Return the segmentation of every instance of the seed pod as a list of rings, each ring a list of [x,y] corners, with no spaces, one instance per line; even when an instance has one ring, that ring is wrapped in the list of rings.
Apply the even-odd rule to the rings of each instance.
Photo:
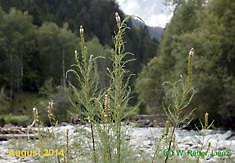
[[[208,152],[211,145],[211,143],[210,141],[207,148],[207,152]]]
[[[115,14],[116,16],[116,21],[119,28],[120,26],[120,24],[121,20],[119,15],[117,11]]]
[[[81,24],[80,29],[80,34],[82,35],[84,32],[83,26]]]
[[[189,55],[194,55],[194,49],[192,48],[189,53]]]
[[[208,125],[208,113],[205,113],[205,127],[209,126]]]
[[[194,49],[192,48],[189,53],[188,60],[188,86],[190,86],[192,81],[191,77],[192,75],[192,57],[194,53]]]
[[[51,108],[52,110],[53,106],[53,100],[51,98],[51,101],[49,103],[49,108]]]
[[[38,120],[38,112],[36,107],[33,108],[34,118],[35,124],[37,124]]]

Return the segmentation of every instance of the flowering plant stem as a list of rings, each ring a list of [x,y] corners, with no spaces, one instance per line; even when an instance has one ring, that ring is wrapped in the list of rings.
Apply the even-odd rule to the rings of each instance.
[[[122,127],[121,123],[122,119],[133,111],[134,110],[128,110],[128,109],[127,105],[130,98],[129,96],[131,91],[130,87],[128,86],[129,82],[130,74],[126,81],[124,81],[124,78],[127,72],[125,68],[124,68],[127,63],[131,61],[133,61],[133,59],[125,60],[126,55],[133,55],[132,53],[128,52],[125,51],[124,41],[123,40],[123,36],[125,33],[126,29],[130,28],[126,25],[126,21],[130,18],[134,16],[133,15],[128,17],[122,21],[121,20],[118,13],[116,11],[116,18],[118,30],[113,39],[114,43],[114,47],[113,54],[111,58],[111,59],[113,63],[113,69],[112,71],[108,69],[108,74],[110,77],[112,82],[111,83],[110,90],[111,88],[110,96],[112,103],[111,107],[114,109],[113,120],[116,124],[116,128],[117,142],[116,146],[117,152],[117,162],[120,163],[121,161],[121,151],[122,133],[121,129]],[[138,16],[137,18],[141,20]]]
[[[206,131],[210,128],[212,127],[214,121],[213,120],[209,126],[208,125],[208,113],[205,113],[205,122],[204,126],[200,119],[199,118],[201,126],[203,131],[202,130],[203,134],[202,132],[203,136],[202,145],[200,151],[202,151],[204,146],[205,142]],[[211,144],[210,142],[208,144],[207,151],[207,153],[209,149]],[[199,162],[200,157],[199,155],[196,162]],[[200,131],[196,125],[195,126],[198,131]]]
[[[167,116],[173,125],[172,133],[171,134],[168,149],[169,150],[171,149],[172,139],[173,141],[173,136],[175,132],[176,128],[179,123],[185,123],[189,118],[195,109],[191,110],[190,114],[184,118],[182,118],[180,117],[183,110],[188,107],[195,93],[191,87],[192,81],[192,59],[194,52],[194,50],[193,47],[189,53],[188,62],[188,73],[187,80],[184,82],[181,75],[181,79],[177,81],[173,84],[170,82],[166,82],[162,84],[164,84],[166,83],[171,85],[173,89],[172,94],[172,108],[171,105],[166,109],[163,104],[163,107]],[[186,127],[192,120],[191,118],[183,127]],[[180,90],[177,86],[178,83],[181,83],[181,88]],[[167,156],[165,159],[165,163],[167,162],[168,158]],[[191,93],[191,97],[190,95]]]
[[[97,162],[95,140],[93,121],[94,121],[93,118],[95,114],[96,109],[95,104],[96,106],[96,100],[95,96],[98,89],[97,73],[96,71],[95,60],[100,57],[97,57],[93,58],[92,54],[88,60],[87,49],[85,45],[84,34],[84,30],[82,26],[80,26],[81,47],[81,53],[82,59],[81,61],[79,60],[77,51],[75,49],[75,56],[76,64],[72,65],[74,67],[78,69],[78,71],[71,69],[67,71],[66,75],[70,72],[72,72],[76,77],[78,81],[79,87],[80,85],[80,90],[79,90],[74,86],[70,83],[70,84],[73,89],[79,103],[83,105],[86,108],[83,112],[80,107],[79,109],[77,106],[70,98],[70,100],[73,106],[83,115],[87,118],[90,124],[91,134],[92,144],[93,162]]]
[[[127,108],[130,97],[129,97],[131,90],[129,86],[128,87],[130,75],[125,82],[124,77],[126,76],[127,70],[125,69],[125,65],[134,59],[125,60],[125,57],[131,53],[125,51],[123,37],[126,29],[129,29],[125,23],[131,16],[128,17],[121,22],[120,16],[116,12],[116,18],[118,30],[113,39],[114,43],[114,49],[110,58],[113,64],[112,70],[108,69],[107,73],[110,78],[110,88],[108,89],[105,104],[105,108],[103,108],[103,102],[102,104],[103,94],[102,89],[98,95],[98,84],[96,68],[95,64],[95,60],[101,57],[92,58],[92,54],[88,60],[87,57],[87,49],[85,45],[84,36],[84,31],[82,27],[80,27],[81,43],[81,62],[78,58],[77,51],[75,51],[75,56],[76,64],[72,65],[74,67],[78,69],[78,71],[72,69],[68,70],[66,74],[71,71],[77,78],[80,89],[78,89],[70,83],[71,86],[77,99],[77,102],[83,105],[85,109],[83,110],[77,106],[75,102],[70,98],[72,105],[83,115],[87,117],[90,125],[92,142],[93,162],[99,162],[99,159],[101,159],[97,153],[101,150],[103,153],[103,162],[113,162],[114,160],[119,163],[122,162],[121,153],[121,145],[123,137],[121,121],[124,118],[132,112],[137,108]],[[99,117],[103,124],[104,128],[100,128],[100,125],[96,122],[94,118],[95,116]],[[105,146],[100,145],[98,141],[95,141],[96,135],[100,137]],[[98,132],[94,132],[94,127]],[[115,138],[114,138],[112,134],[115,134]],[[114,152],[115,149],[118,152]],[[113,148],[115,145],[116,149]]]

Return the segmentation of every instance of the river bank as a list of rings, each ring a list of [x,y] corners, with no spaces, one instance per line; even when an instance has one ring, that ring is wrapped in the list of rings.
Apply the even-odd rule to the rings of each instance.
[[[235,132],[228,130],[208,130],[204,138],[204,142],[206,145],[211,141],[211,146],[205,159],[204,162],[216,162],[221,161],[225,158],[227,162],[235,162]],[[154,153],[154,138],[158,138],[162,135],[165,130],[163,127],[144,128],[128,126],[131,130],[128,134],[126,141],[130,142],[132,147],[146,152],[150,154],[150,155]],[[22,139],[11,139],[8,141],[0,141],[0,163],[4,163],[25,162],[29,163],[36,162],[40,162],[39,157],[28,156],[24,158],[11,155],[9,156],[11,149],[16,150],[21,146],[21,149],[28,150],[32,149],[33,144],[22,143]],[[203,135],[197,131],[191,130],[176,130],[176,141],[174,145],[176,146],[174,151],[176,156],[179,150],[189,152],[199,151],[201,148],[201,144],[203,139]],[[78,130],[82,130],[85,132],[90,133],[90,128],[86,125],[77,125],[63,124],[66,126],[59,126],[54,130],[58,133],[65,133],[68,128],[69,132],[70,143],[72,144],[78,140],[80,136]],[[59,143],[64,143],[66,138],[64,134],[60,134]],[[223,156],[225,157],[218,156],[219,152],[229,152],[229,156]],[[163,146],[159,151],[159,155],[163,155],[165,149]],[[74,155],[73,158],[75,159],[80,156]],[[91,139],[86,138],[88,143]],[[44,130],[48,130],[45,127]],[[138,155],[141,157],[141,154]]]

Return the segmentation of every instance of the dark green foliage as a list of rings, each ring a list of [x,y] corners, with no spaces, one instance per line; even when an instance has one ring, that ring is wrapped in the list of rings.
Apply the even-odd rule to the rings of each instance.
[[[3,114],[8,113],[11,108],[10,102],[9,101],[9,97],[7,97],[6,93],[4,91],[4,87],[1,88],[0,99],[0,112]]]
[[[5,115],[1,115],[0,118],[0,124],[1,128],[3,124],[4,127],[4,124],[8,124],[9,123],[21,126],[27,126],[27,116],[21,116]]]
[[[111,55],[111,48],[107,47],[103,47],[100,43],[97,37],[94,37],[92,40],[87,42],[87,51],[88,55],[94,55],[92,56],[97,57],[99,56],[103,58],[104,59],[100,59],[96,60],[97,70],[98,75],[99,73],[98,79],[99,77],[99,88],[103,89],[104,88],[108,88],[110,80],[106,72],[107,71],[107,67],[110,67],[112,63],[111,62],[109,58]]]
[[[63,88],[60,88],[56,94],[55,98],[53,98],[54,100],[54,105],[52,111],[52,112],[56,120],[58,120],[59,124],[61,122],[68,122],[70,119],[68,111],[71,111],[72,110],[72,106],[70,100],[69,101],[68,97]]]
[[[30,15],[32,15],[34,19],[33,21],[35,25],[41,26],[44,21],[53,22],[57,24],[58,26],[62,27],[65,21],[69,23],[69,28],[74,32],[78,33],[78,27],[82,24],[88,33],[89,33],[90,39],[95,35],[100,39],[102,44],[104,44],[102,37],[108,34],[112,34],[112,30],[106,31],[102,30],[104,25],[106,21],[108,21],[109,29],[114,29],[115,25],[115,19],[113,19],[113,14],[114,16],[115,11],[119,11],[122,17],[124,17],[117,4],[114,0],[74,0],[66,1],[58,0],[54,1],[40,0],[11,0],[11,2],[5,1],[0,2],[1,5],[4,11],[8,12],[11,7],[14,7],[22,11],[28,11]],[[111,36],[108,41],[110,42],[112,41]]]
[[[4,118],[1,118],[0,121],[0,127],[3,127],[4,126],[6,122],[5,122]]]
[[[216,125],[232,127],[232,123],[235,116],[234,111],[235,104],[234,101],[235,94],[234,83],[235,79],[234,70],[235,61],[234,56],[234,25],[235,19],[234,15],[235,7],[235,3],[231,1],[214,0],[207,3],[201,0],[194,1],[190,0],[183,3],[176,9],[175,14],[170,23],[165,30],[161,42],[159,56],[151,60],[139,76],[136,87],[141,99],[145,100],[147,104],[152,104],[158,107],[155,103],[161,104],[162,99],[158,99],[158,94],[166,91],[164,99],[167,100],[169,93],[169,88],[161,87],[161,84],[165,81],[173,81],[181,75],[186,76],[188,70],[183,67],[187,62],[187,49],[194,47],[195,53],[193,64],[193,75],[192,79],[195,90],[197,92],[191,104],[192,108],[197,108],[194,115],[195,119],[203,116],[205,112],[209,113],[215,121]],[[140,86],[144,86],[145,89],[141,90]],[[148,94],[145,92],[153,92]],[[153,98],[154,94],[157,98]]]
[[[138,110],[139,108],[138,113],[141,114],[148,114],[147,105],[143,102],[142,101],[139,105]]]
[[[142,100],[144,100],[148,107],[153,108],[154,108],[154,110],[152,109],[151,110],[152,113],[157,112],[163,112],[161,108],[162,100],[163,93],[162,86],[161,76],[163,75],[161,71],[162,69],[161,64],[158,58],[156,57],[154,57],[143,69],[141,73],[138,75],[138,79],[135,86],[135,89],[139,95],[139,99]]]
[[[102,61],[97,61],[98,72],[100,80],[100,87],[107,87],[108,79],[105,71],[110,63],[108,58],[110,54],[109,50],[114,46],[112,38],[114,29],[117,29],[114,16],[116,11],[119,12],[121,18],[124,19],[124,14],[119,8],[118,4],[113,0],[71,0],[67,1],[57,0],[53,1],[39,0],[12,0],[8,1],[4,0],[0,2],[1,8],[0,11],[0,76],[0,85],[6,87],[6,99],[11,101],[9,106],[11,106],[15,93],[28,91],[37,94],[49,79],[53,79],[52,84],[55,90],[59,86],[65,90],[68,86],[64,73],[68,70],[68,66],[74,63],[73,58],[74,51],[79,41],[78,37],[79,27],[82,23],[86,31],[89,54],[96,56],[100,55],[106,58]],[[135,53],[137,60],[130,64],[127,68],[130,72],[135,74],[140,71],[141,65],[147,63],[148,60],[155,55],[158,43],[157,39],[151,39],[146,28],[142,28],[136,29],[132,26],[131,21],[126,22],[131,28],[125,37],[127,41],[126,50]],[[135,76],[130,81],[131,88],[134,88]],[[69,80],[75,81],[73,76],[68,76]],[[136,104],[136,98],[129,103]],[[46,96],[39,96],[45,99]],[[132,56],[127,59],[133,59]],[[138,48],[135,47],[138,43]]]
[[[2,75],[3,81],[2,85],[7,85],[10,90],[10,102],[12,102],[13,94],[14,89],[18,91],[22,90],[23,85],[24,73],[24,64],[28,61],[24,59],[29,52],[31,51],[31,47],[33,43],[31,39],[35,28],[32,23],[32,18],[25,11],[24,13],[16,10],[12,8],[8,14],[2,13],[1,30],[1,47],[2,53],[1,53],[3,60],[1,60],[4,66],[0,71]],[[26,72],[27,74],[27,69]]]
[[[73,53],[75,48],[78,43],[78,39],[72,32],[67,29],[68,25],[69,24],[64,24],[64,28],[60,28],[54,23],[45,23],[39,28],[37,37],[39,52],[39,62],[42,63],[39,68],[40,68],[39,73],[41,77],[43,82],[44,81],[50,78],[54,78],[53,79],[54,84],[59,85],[61,84],[62,86],[66,87],[65,78],[65,74],[66,70],[70,67],[70,65],[73,61]]]
[[[155,38],[159,40],[161,40],[161,36],[163,31],[163,28],[159,27],[155,27],[147,26],[147,28],[151,37],[151,38]],[[133,19],[133,18],[131,19],[133,26],[133,27],[137,28],[139,27],[144,28],[145,26],[145,24],[137,19]]]

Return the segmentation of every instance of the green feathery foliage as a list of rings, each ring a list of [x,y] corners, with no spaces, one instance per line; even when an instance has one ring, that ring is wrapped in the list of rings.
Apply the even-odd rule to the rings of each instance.
[[[206,144],[205,139],[206,134],[207,130],[213,127],[213,124],[214,120],[211,122],[209,126],[208,125],[208,113],[205,113],[205,122],[204,126],[203,124],[199,118],[201,126],[202,129],[200,131],[199,129],[195,124],[195,126],[198,131],[202,136],[203,134],[203,138],[200,151],[202,151],[205,144]],[[211,145],[211,142],[208,142],[207,150],[206,151],[208,152]],[[198,156],[197,161],[198,162],[199,162],[200,156]],[[202,157],[202,159],[204,158],[206,157]]]
[[[74,91],[77,101],[86,109],[79,108],[74,101],[70,98],[73,105],[81,114],[87,118],[90,123],[92,143],[93,161],[96,162],[122,162],[122,160],[126,158],[125,155],[121,155],[123,140],[126,132],[122,131],[122,126],[121,121],[128,115],[133,112],[137,108],[132,108],[128,107],[128,102],[130,98],[131,88],[128,86],[131,75],[125,76],[128,72],[125,68],[127,63],[134,59],[127,60],[125,59],[127,55],[133,54],[125,51],[123,36],[128,28],[125,22],[134,15],[128,17],[121,22],[120,16],[116,12],[116,18],[118,31],[113,38],[114,44],[114,49],[110,58],[113,64],[113,68],[107,68],[108,72],[107,73],[110,78],[110,87],[107,91],[99,90],[98,87],[98,81],[95,60],[100,57],[93,58],[92,54],[88,60],[87,48],[85,47],[84,32],[82,25],[80,29],[81,41],[81,61],[79,60],[77,52],[75,50],[75,56],[76,64],[71,66],[77,68],[68,70],[67,73],[72,72],[76,76],[79,86],[78,88],[70,83],[70,84]],[[102,157],[98,156],[97,151],[97,147],[102,154]],[[97,143],[95,134],[101,139]],[[97,123],[98,122],[102,122],[102,127]],[[114,134],[109,134],[111,129]],[[106,94],[106,97],[103,95]]]
[[[92,138],[93,152],[94,162],[97,162],[95,144],[95,142],[93,124],[94,118],[96,114],[97,110],[96,103],[96,97],[98,89],[98,82],[97,78],[98,78],[95,64],[95,60],[101,57],[93,57],[93,55],[88,56],[87,53],[87,47],[85,46],[84,31],[83,27],[81,25],[80,27],[81,47],[81,51],[82,61],[79,60],[78,54],[76,50],[75,51],[75,56],[76,64],[72,65],[73,67],[77,68],[77,71],[73,69],[68,70],[67,73],[72,72],[76,77],[77,78],[80,89],[80,90],[70,83],[72,87],[76,97],[76,99],[79,103],[83,105],[85,109],[78,108],[75,102],[71,101],[73,105],[79,112],[80,113],[85,116],[88,121],[89,121],[91,130]]]
[[[182,75],[180,79],[173,84],[174,83],[169,82],[165,82],[162,84],[170,84],[172,87],[172,103],[166,109],[164,105],[163,106],[164,110],[167,116],[173,125],[173,127],[170,140],[168,149],[170,150],[172,141],[173,140],[173,136],[175,132],[176,126],[177,128],[180,123],[186,123],[182,128],[187,126],[192,120],[193,118],[189,120],[188,120],[194,111],[196,109],[191,110],[191,111],[187,116],[183,117],[181,116],[184,109],[185,110],[186,109],[192,100],[193,97],[195,93],[192,87],[191,88],[192,80],[192,58],[194,54],[194,50],[193,47],[189,53],[188,62],[188,74],[187,79],[188,80],[184,81]],[[168,157],[166,157],[165,162],[166,163],[168,159]],[[179,88],[178,84],[181,83],[180,87]]]

